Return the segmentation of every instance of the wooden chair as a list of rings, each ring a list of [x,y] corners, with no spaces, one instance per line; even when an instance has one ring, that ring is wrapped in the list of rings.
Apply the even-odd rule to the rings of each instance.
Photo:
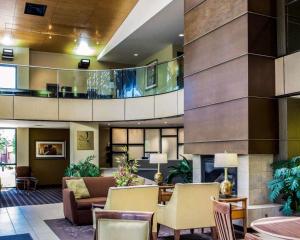
[[[94,237],[95,240],[152,240],[152,227],[153,213],[148,212],[110,211],[103,210],[95,212],[96,222],[96,229]]]
[[[220,240],[236,240],[233,227],[231,213],[231,205],[232,204],[228,203],[219,202],[214,199],[212,199],[213,203],[213,208],[214,216],[216,224],[217,232],[219,239]]]

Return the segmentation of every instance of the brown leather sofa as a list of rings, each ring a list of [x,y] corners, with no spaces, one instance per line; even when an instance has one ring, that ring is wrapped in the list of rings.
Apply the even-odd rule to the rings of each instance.
[[[72,222],[73,224],[80,225],[88,225],[93,223],[92,214],[92,204],[105,204],[109,188],[115,186],[115,179],[112,177],[82,177],[87,187],[90,194],[90,198],[82,199],[75,199],[74,192],[67,188],[66,180],[75,178],[64,177],[62,181],[63,193],[63,204],[64,214],[65,218]]]

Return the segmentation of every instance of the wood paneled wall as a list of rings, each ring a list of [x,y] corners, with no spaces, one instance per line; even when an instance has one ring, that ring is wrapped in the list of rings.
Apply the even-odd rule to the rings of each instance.
[[[212,154],[226,150],[241,154],[278,153],[278,118],[277,101],[274,97],[275,93],[275,65],[274,60],[276,56],[276,7],[275,1],[269,0],[185,0],[185,64],[184,68],[185,80],[185,116],[184,120],[185,134],[185,152],[195,154]]]

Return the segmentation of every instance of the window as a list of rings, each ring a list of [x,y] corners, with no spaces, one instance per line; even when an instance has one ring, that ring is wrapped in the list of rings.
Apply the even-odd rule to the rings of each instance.
[[[4,65],[0,65],[0,88],[16,88],[16,67],[12,66]]]

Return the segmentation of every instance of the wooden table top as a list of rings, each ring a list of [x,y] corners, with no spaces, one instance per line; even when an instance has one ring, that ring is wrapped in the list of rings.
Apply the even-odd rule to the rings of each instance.
[[[251,227],[256,231],[263,234],[279,238],[280,239],[288,239],[293,240],[300,239],[300,217],[271,217],[269,218],[265,218],[256,220],[251,223]]]

